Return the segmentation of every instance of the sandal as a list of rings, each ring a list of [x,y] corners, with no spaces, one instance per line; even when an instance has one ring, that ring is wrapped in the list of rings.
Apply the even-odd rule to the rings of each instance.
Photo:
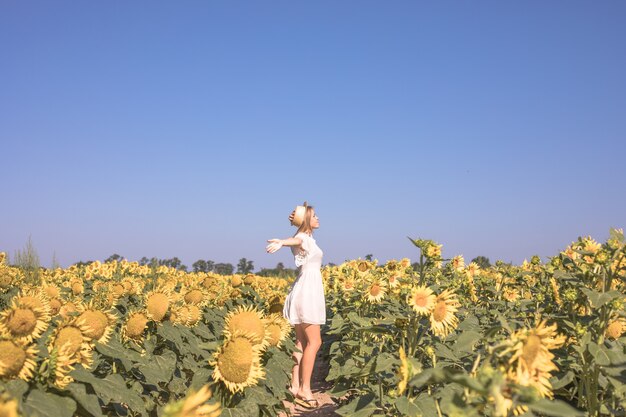
[[[296,396],[294,402],[299,405],[307,409],[314,409],[319,407],[319,402],[315,399],[306,399]]]

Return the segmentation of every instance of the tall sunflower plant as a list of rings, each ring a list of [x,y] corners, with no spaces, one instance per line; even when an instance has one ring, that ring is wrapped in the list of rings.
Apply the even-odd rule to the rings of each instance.
[[[626,374],[623,342],[626,322],[624,288],[626,267],[623,232],[612,230],[608,241],[603,246],[588,238],[582,238],[545,264],[536,256],[518,266],[497,261],[494,266],[483,269],[473,263],[466,265],[461,255],[447,260],[441,257],[441,246],[426,239],[410,239],[421,250],[420,261],[398,275],[397,262],[390,268],[351,261],[332,269],[325,284],[330,303],[331,323],[328,331],[330,366],[328,379],[334,381],[333,393],[342,404],[338,414],[433,415],[579,415],[582,411],[594,416],[619,415],[623,412],[625,392],[622,375]]]
[[[291,364],[290,357],[293,347],[288,340],[289,327],[277,317],[270,317],[264,310],[271,305],[264,299],[286,289],[285,280],[248,276],[240,283],[230,277],[216,277],[205,274],[186,273],[165,267],[147,267],[123,261],[115,263],[95,263],[63,270],[40,270],[42,286],[29,285],[20,279],[15,267],[3,265],[2,269],[10,269],[10,286],[2,292],[5,307],[0,311],[0,389],[8,398],[1,409],[29,416],[158,416],[182,416],[199,415],[215,417],[224,411],[229,415],[275,415],[282,410]],[[239,330],[226,331],[229,317],[242,305],[262,318],[263,339],[254,338],[255,353],[250,362],[238,362],[250,334],[241,335]],[[250,326],[251,316],[238,321],[242,327]],[[223,401],[225,390],[231,394],[227,401]]]

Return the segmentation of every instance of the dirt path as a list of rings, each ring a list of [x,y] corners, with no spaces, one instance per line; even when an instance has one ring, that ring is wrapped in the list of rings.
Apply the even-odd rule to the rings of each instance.
[[[307,410],[302,407],[284,400],[284,404],[287,409],[289,414],[285,413],[280,413],[277,417],[285,417],[289,416],[300,417],[341,417],[333,411],[339,406],[334,403],[330,396],[327,392],[332,388],[332,384],[325,381],[329,371],[329,365],[326,359],[326,349],[322,348],[318,353],[311,381],[312,389],[315,399],[319,402],[319,407],[314,410]]]

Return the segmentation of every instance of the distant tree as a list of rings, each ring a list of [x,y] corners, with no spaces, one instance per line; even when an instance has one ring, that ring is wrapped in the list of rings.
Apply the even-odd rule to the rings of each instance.
[[[17,266],[22,269],[25,275],[25,281],[30,284],[39,284],[39,278],[40,258],[33,244],[30,235],[24,249],[16,251],[13,262]]]
[[[115,261],[119,262],[123,260],[124,258],[120,255],[116,253],[107,258],[104,262],[110,262]]]
[[[187,271],[187,266],[181,263],[183,262],[177,257],[173,257],[175,258],[167,259],[161,259],[157,260],[159,266],[160,265],[165,266],[179,270],[183,271]]]
[[[238,263],[237,266],[237,273],[240,274],[247,274],[253,271],[254,270],[253,261],[249,260],[245,258],[241,258]]]
[[[207,272],[207,262],[204,260],[198,260],[192,264],[193,272]]]
[[[470,261],[473,262],[477,264],[483,269],[489,268],[491,265],[489,260],[490,259],[484,256],[477,256]]]
[[[139,264],[143,266],[146,265],[148,265],[150,263],[150,259],[144,256],[139,260]]]
[[[371,254],[367,254],[365,257],[366,260],[368,261],[372,261],[373,259],[373,255]]]
[[[285,268],[283,264],[279,263],[276,268],[263,268],[258,272],[254,273],[257,275],[267,277],[291,278],[295,277],[297,272],[295,269]]]
[[[206,260],[206,272],[213,272],[215,267],[215,262],[211,260]]]
[[[61,267],[60,263],[58,261],[56,256],[56,252],[53,252],[53,255],[51,265],[51,269],[53,269],[53,270]]]
[[[79,267],[83,266],[87,266],[93,263],[94,261],[92,260],[88,260],[90,261],[79,261],[74,264],[75,266]]]
[[[336,266],[336,264],[331,262],[327,263],[326,266],[328,266],[332,267]]]
[[[234,266],[232,264],[228,263],[218,263],[214,265],[214,272],[221,275],[232,275],[234,270]]]

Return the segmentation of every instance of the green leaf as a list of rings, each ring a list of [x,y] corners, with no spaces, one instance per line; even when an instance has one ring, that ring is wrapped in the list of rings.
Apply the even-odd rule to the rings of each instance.
[[[344,380],[339,380],[334,383],[332,388],[330,392],[331,393],[333,397],[337,398],[342,397],[348,393],[348,392],[352,387],[352,386],[348,381]]]
[[[426,369],[420,373],[414,376],[409,380],[408,385],[410,386],[419,388],[428,383],[432,377],[434,372],[434,368],[430,368]]]
[[[21,379],[11,380],[3,385],[13,398],[17,399],[20,404],[22,403],[22,398],[24,394],[28,391],[29,387],[28,383]]]
[[[72,417],[76,409],[76,402],[70,398],[66,397],[62,397],[54,394],[45,392],[38,389],[34,389],[29,392],[27,399],[23,402],[23,407],[26,415],[30,417],[46,417],[50,416],[61,417]]]
[[[234,408],[223,408],[220,417],[249,417],[249,416],[245,410]]]
[[[392,366],[397,363],[397,359],[391,353],[385,352],[376,357],[375,372],[378,373],[388,371],[390,371]]]
[[[379,410],[375,403],[375,394],[369,393],[360,397],[334,411],[339,415],[347,417],[370,417],[371,415]]]
[[[133,411],[146,413],[144,401],[133,391],[128,389],[123,378],[120,374],[115,374],[109,375],[104,378],[98,378],[91,373],[83,369],[79,368],[69,373],[76,381],[88,383],[91,385],[98,396],[105,404],[110,403],[126,403]]]
[[[573,381],[575,376],[574,372],[570,371],[568,371],[562,378],[557,380],[553,382],[551,381],[552,388],[553,390],[557,390],[566,386],[571,382]]]
[[[439,358],[443,358],[451,360],[455,362],[459,360],[458,355],[453,352],[450,348],[445,345],[441,343],[436,343],[434,347],[436,356]]]
[[[453,350],[458,353],[463,352],[473,352],[474,346],[475,343],[482,338],[482,334],[475,331],[468,330],[460,334],[453,346]]]
[[[161,382],[168,382],[172,379],[176,365],[176,355],[171,351],[166,351],[161,355],[157,355],[147,358],[141,363],[137,364],[137,368],[144,376],[148,384],[157,386]]]
[[[204,385],[211,380],[212,381],[211,374],[212,376],[212,369],[202,368],[195,372],[194,372],[190,386],[190,389],[198,390]]]
[[[182,338],[181,333],[178,328],[174,327],[170,322],[165,322],[158,325],[157,330],[157,334],[167,340],[172,342],[176,347],[180,353],[187,352],[188,348]]]
[[[609,303],[615,299],[622,297],[622,294],[618,291],[615,290],[606,292],[601,292],[594,290],[586,288],[581,288],[581,290],[588,298],[593,308],[597,308]]]
[[[113,336],[106,345],[98,342],[95,343],[96,351],[107,357],[120,360],[126,370],[130,370],[132,367],[132,363],[138,361],[142,360],[141,355],[134,351],[126,348]]]
[[[395,405],[398,410],[403,416],[412,417],[424,417],[417,405],[406,397],[402,396],[395,401]]]
[[[564,401],[558,400],[553,400],[541,399],[535,402],[527,404],[527,405],[532,411],[542,413],[549,416],[556,417],[581,417],[585,416],[585,413],[576,409]]]
[[[89,394],[86,392],[86,388],[84,384],[74,382],[69,384],[65,389],[70,392],[72,396],[85,410],[91,414],[91,416],[98,417],[103,415],[101,407],[99,400],[97,396],[93,394]]]
[[[434,398],[427,394],[426,392],[422,392],[414,401],[415,404],[420,411],[423,416],[433,416],[437,415],[437,412],[435,403]]]
[[[609,365],[611,362],[610,358],[605,349],[604,346],[600,346],[593,342],[589,342],[588,347],[589,351],[593,357],[597,365],[604,366]]]
[[[279,359],[276,355],[273,355],[267,362],[265,367],[266,371],[265,384],[277,398],[283,398],[287,387],[290,383],[290,377],[287,373],[288,368],[284,367]]]

